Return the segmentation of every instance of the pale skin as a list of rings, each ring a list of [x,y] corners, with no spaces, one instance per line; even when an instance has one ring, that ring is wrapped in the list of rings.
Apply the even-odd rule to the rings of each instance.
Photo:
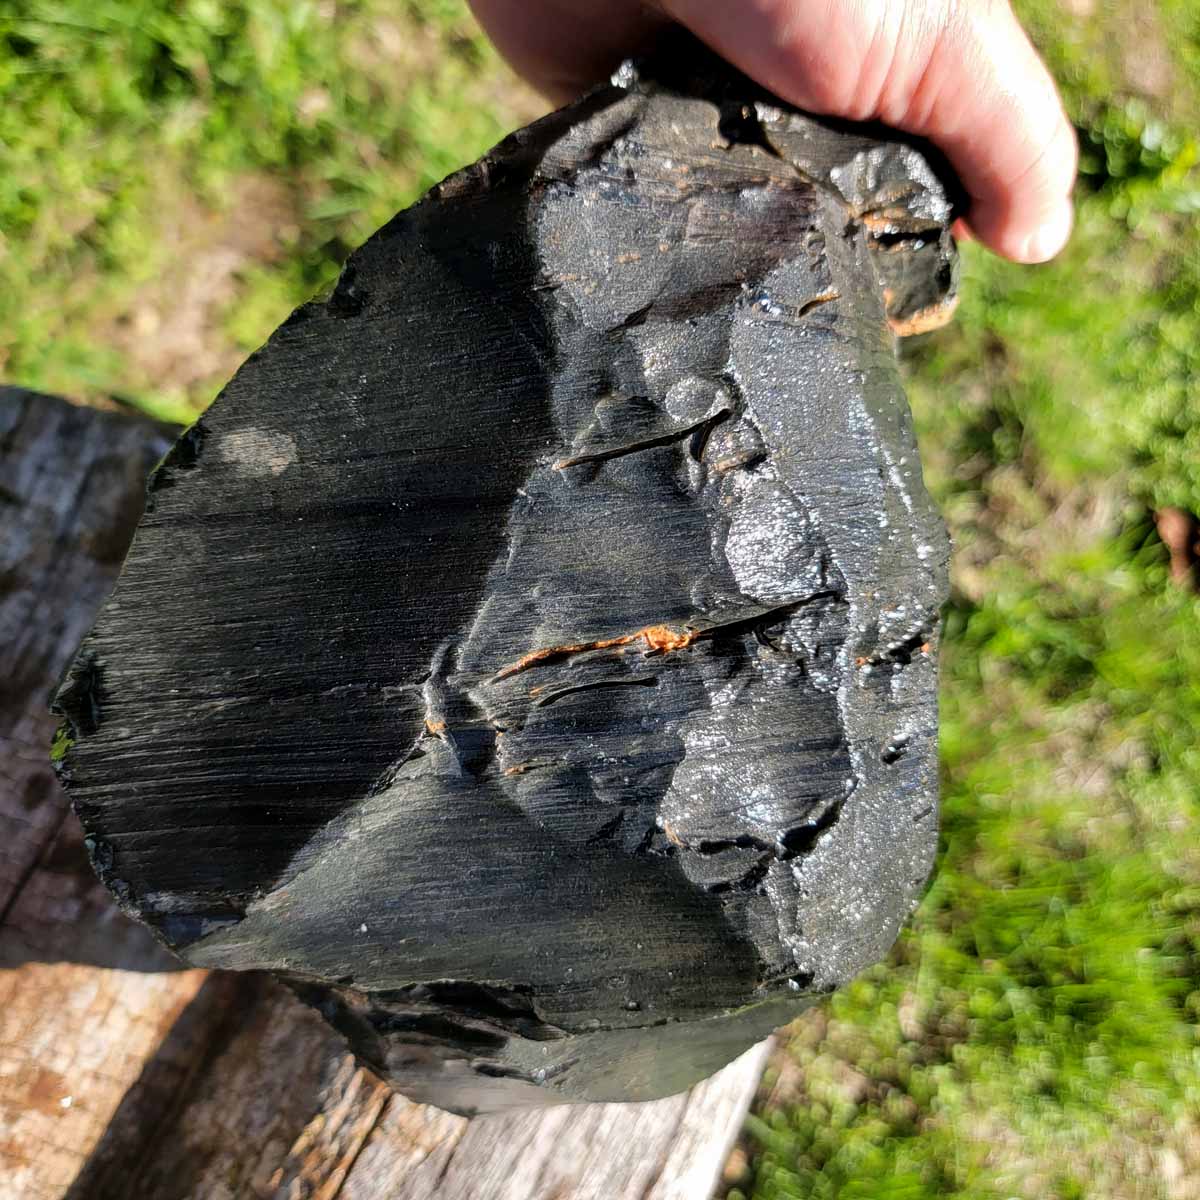
[[[514,67],[550,98],[564,103],[607,75],[622,58],[646,44],[669,22],[681,24],[774,93],[808,111],[857,120],[875,119],[929,139],[945,152],[970,196],[969,212],[956,232],[973,235],[999,255],[1023,263],[1044,262],[1059,253],[1069,237],[1072,220],[1071,193],[1077,166],[1077,144],[1053,80],[1005,0],[470,0],[479,21]]]

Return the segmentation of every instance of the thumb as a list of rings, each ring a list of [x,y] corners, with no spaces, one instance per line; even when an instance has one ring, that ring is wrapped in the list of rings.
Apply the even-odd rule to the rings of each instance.
[[[1070,234],[1074,217],[1070,198],[1078,162],[1077,141],[1051,77],[1005,2],[956,7],[937,40],[924,76],[910,91],[902,126],[937,143],[956,168],[972,200],[966,222],[975,235],[998,254],[1023,263],[1043,262],[1061,251]]]
[[[814,112],[859,120],[876,119],[933,141],[948,157],[972,200],[966,221],[974,235],[999,254],[1020,262],[1040,262],[1054,256],[1067,241],[1073,220],[1070,199],[1077,163],[1077,144],[1052,79],[1005,0],[745,0],[656,0],[656,6],[783,98]]]

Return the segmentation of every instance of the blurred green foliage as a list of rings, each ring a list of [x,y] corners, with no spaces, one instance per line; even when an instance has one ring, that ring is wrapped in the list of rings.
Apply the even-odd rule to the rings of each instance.
[[[333,277],[346,252],[426,188],[506,133],[511,116],[486,87],[499,88],[495,57],[455,0],[242,0],[25,0],[0,7],[0,326],[0,374],[12,381],[84,397],[118,393],[143,409],[177,420],[189,420],[211,399],[220,375],[179,388],[140,372],[107,328],[169,263],[175,248],[160,207],[188,200],[217,211],[239,204],[236,182],[253,172],[277,182],[295,209],[270,270],[247,268],[225,316],[242,351],[252,350],[287,313]]]
[[[1194,593],[1171,584],[1151,512],[1165,503],[1200,512],[1200,435],[1194,415],[1200,351],[1200,7],[1192,0],[1024,0],[1017,5],[1062,84],[1083,150],[1077,232],[1069,250],[1051,266],[1020,269],[967,246],[959,320],[907,350],[911,390],[930,484],[946,514],[957,546],[943,660],[944,839],[933,884],[891,958],[796,1024],[747,1129],[748,1169],[730,1199],[1178,1197],[1200,1177],[1200,884],[1196,782],[1200,775],[1200,614]],[[456,0],[19,0],[0,11],[0,377],[97,401],[116,395],[157,414],[184,420],[202,409],[238,359],[335,272],[346,251],[422,190],[530,114]],[[157,372],[147,353],[205,254],[260,226],[199,310],[212,365]],[[250,183],[270,183],[271,204],[256,203]]]
[[[1200,1180],[1200,887],[1197,797],[1200,763],[1200,610],[1193,592],[1172,585],[1151,513],[1164,504],[1200,512],[1200,167],[1200,7],[1186,3],[1074,5],[1028,0],[1017,5],[1059,79],[1082,146],[1076,234],[1067,252],[1048,267],[1018,268],[966,246],[962,304],[955,325],[909,349],[910,388],[930,485],[946,513],[955,542],[954,592],[947,614],[942,687],[943,840],[935,879],[891,958],[798,1024],[747,1132],[753,1170],[729,1199],[971,1198],[1182,1197]]]

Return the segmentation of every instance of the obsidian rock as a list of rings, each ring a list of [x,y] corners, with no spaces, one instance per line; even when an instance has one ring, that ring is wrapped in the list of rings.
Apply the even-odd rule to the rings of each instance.
[[[119,583],[57,700],[75,738],[65,773],[98,870],[119,899],[192,964],[277,970],[346,1032],[359,1055],[411,1096],[463,1111],[583,1099],[646,1099],[685,1088],[886,953],[930,870],[936,838],[936,642],[948,540],[923,486],[892,339],[946,317],[956,288],[952,195],[922,149],[885,131],[847,128],[791,111],[694,46],[678,42],[582,101],[518,133],[397,217],[352,255],[332,295],[295,311],[153,474],[147,511]]]

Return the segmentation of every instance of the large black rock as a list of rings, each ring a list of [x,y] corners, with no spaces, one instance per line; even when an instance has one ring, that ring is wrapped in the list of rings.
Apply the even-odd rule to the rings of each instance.
[[[463,1111],[581,1099],[647,1099],[684,1088],[886,953],[928,874],[936,837],[935,649],[948,542],[924,488],[888,324],[904,332],[936,324],[952,308],[956,271],[948,193],[920,149],[879,131],[843,128],[788,110],[693,46],[676,41],[642,69],[515,135],[389,223],[352,256],[332,296],[297,309],[152,476],[150,504],[118,585],[57,700],[75,738],[65,771],[98,870],[119,899],[192,964],[278,970],[343,1028],[362,1057],[411,1096]]]

